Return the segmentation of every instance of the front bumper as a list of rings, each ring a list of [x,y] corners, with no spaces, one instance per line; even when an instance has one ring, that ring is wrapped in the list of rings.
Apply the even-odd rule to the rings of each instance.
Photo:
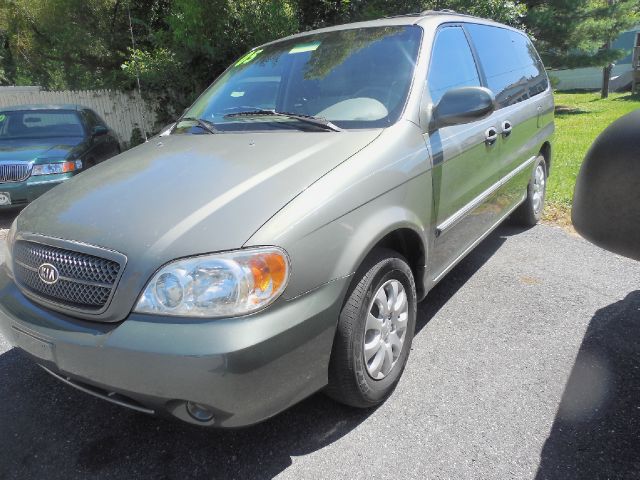
[[[26,351],[41,365],[74,386],[109,400],[144,411],[173,416],[192,423],[201,424],[187,413],[186,401],[206,405],[214,414],[213,426],[234,427],[252,424],[274,415],[327,385],[328,364],[336,325],[348,279],[336,280],[300,297],[287,301],[281,299],[262,312],[240,318],[209,320],[191,320],[135,314],[118,324],[105,324],[78,320],[40,307],[24,297],[3,268],[0,277],[0,333],[16,346]]]
[[[0,209],[3,209],[26,205],[34,200],[52,188],[72,177],[77,172],[71,172],[62,174],[37,176],[28,178],[21,182],[8,182],[0,183],[0,192],[6,192],[10,194],[11,198],[11,205],[0,205]]]

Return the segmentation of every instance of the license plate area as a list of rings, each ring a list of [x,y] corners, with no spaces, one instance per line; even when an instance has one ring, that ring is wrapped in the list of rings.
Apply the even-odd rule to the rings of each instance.
[[[14,325],[12,328],[15,341],[15,345],[30,354],[42,360],[53,362],[55,361],[54,354],[54,347],[52,343],[50,343],[27,332]]]

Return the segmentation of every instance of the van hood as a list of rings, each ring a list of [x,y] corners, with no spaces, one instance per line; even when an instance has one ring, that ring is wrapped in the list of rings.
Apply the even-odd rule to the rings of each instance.
[[[268,219],[316,180],[374,140],[382,130],[333,132],[281,132],[203,135],[174,135],[154,138],[146,143],[96,166],[53,189],[28,206],[18,218],[18,232],[39,234],[103,247],[121,252],[128,257],[128,264],[137,263],[145,265],[138,273],[147,275],[146,269],[153,264],[153,270],[172,259],[203,253],[240,248]]]

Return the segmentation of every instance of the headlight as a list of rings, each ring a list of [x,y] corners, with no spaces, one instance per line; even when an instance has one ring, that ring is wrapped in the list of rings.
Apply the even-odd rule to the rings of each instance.
[[[32,171],[31,175],[35,176],[66,173],[82,169],[82,160],[76,160],[74,161],[69,161],[53,163],[37,164],[32,167]]]
[[[285,251],[275,247],[242,250],[188,258],[175,261],[164,266],[154,275],[145,288],[136,305],[134,312],[194,317],[212,317],[244,315],[264,308],[280,296],[286,286],[289,275],[289,261]]]

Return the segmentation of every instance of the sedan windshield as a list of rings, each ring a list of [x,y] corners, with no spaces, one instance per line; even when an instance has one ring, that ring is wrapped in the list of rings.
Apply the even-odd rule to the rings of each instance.
[[[302,116],[325,120],[340,128],[324,128],[325,131],[356,128],[375,128],[388,126],[396,122],[403,110],[411,83],[421,38],[421,28],[416,26],[393,26],[342,30],[315,34],[282,41],[252,50],[241,58],[207,89],[191,108],[185,112],[184,117],[198,118],[213,124],[218,131],[241,130],[264,130],[278,128],[319,129],[320,123],[304,122]],[[194,123],[181,122],[175,130],[179,133],[203,133],[201,129],[194,129]]]
[[[56,109],[46,110],[0,111],[0,140],[9,140],[25,138],[78,137],[84,136],[84,130],[80,118],[76,111],[70,110],[60,110]]]

